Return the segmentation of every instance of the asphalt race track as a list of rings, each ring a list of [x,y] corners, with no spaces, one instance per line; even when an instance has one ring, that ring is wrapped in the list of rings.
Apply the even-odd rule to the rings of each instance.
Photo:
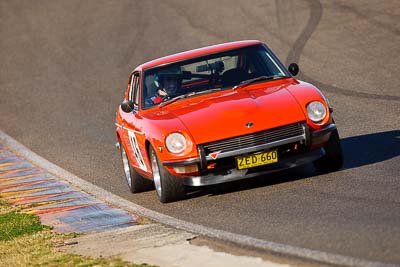
[[[400,71],[399,65],[400,45],[400,4],[399,0],[365,1],[272,0],[268,1],[97,1],[12,1],[2,0],[0,6],[0,129],[40,155],[69,171],[107,190],[150,209],[184,220],[252,237],[384,263],[400,264]],[[332,103],[345,154],[345,167],[341,171],[326,175],[316,175],[311,165],[281,173],[194,192],[189,200],[163,205],[158,202],[154,191],[132,195],[125,184],[119,152],[115,149],[114,122],[115,112],[122,99],[130,71],[136,66],[148,60],[173,53],[217,43],[245,39],[257,39],[267,42],[285,64],[299,62],[301,73],[299,78],[317,85]]]

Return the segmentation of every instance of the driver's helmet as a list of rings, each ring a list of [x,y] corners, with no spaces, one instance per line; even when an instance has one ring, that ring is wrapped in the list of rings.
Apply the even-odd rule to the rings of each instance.
[[[155,74],[155,78],[154,83],[156,87],[160,89],[165,91],[169,96],[174,95],[176,94],[178,89],[180,86],[182,77],[182,73],[179,66],[174,66],[172,67],[168,67],[160,70]]]

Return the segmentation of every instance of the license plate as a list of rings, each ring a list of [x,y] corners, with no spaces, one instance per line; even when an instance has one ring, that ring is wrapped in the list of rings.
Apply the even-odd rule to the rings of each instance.
[[[278,162],[278,151],[276,150],[272,150],[274,151],[270,151],[262,153],[245,156],[237,157],[236,160],[237,165],[237,169],[241,170],[242,169],[246,169],[251,168]]]

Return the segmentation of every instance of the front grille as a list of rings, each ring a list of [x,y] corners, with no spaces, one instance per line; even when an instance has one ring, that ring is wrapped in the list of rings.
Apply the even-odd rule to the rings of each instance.
[[[221,151],[225,152],[234,151],[239,149],[248,148],[273,142],[292,137],[304,135],[303,123],[299,122],[292,124],[288,125],[267,130],[246,135],[231,138],[208,143],[202,145],[204,149],[206,155],[216,152]]]

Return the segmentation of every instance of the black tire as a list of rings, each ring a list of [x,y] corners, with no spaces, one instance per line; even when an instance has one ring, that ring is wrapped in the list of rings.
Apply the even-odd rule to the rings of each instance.
[[[183,179],[177,177],[168,172],[160,162],[153,148],[150,147],[149,155],[153,173],[154,183],[155,189],[160,202],[165,203],[176,201],[180,200],[185,198],[186,194],[186,188],[183,183]]]
[[[339,135],[336,128],[331,134],[328,143],[324,148],[326,153],[323,157],[319,159],[314,162],[314,167],[319,174],[327,173],[336,171],[342,168],[343,164],[343,157],[341,145]]]
[[[145,191],[152,189],[153,185],[152,181],[141,176],[133,167],[130,162],[128,156],[127,158],[126,152],[121,142],[120,143],[120,149],[123,166],[124,173],[125,175],[125,179],[131,192],[133,193],[137,193]]]

